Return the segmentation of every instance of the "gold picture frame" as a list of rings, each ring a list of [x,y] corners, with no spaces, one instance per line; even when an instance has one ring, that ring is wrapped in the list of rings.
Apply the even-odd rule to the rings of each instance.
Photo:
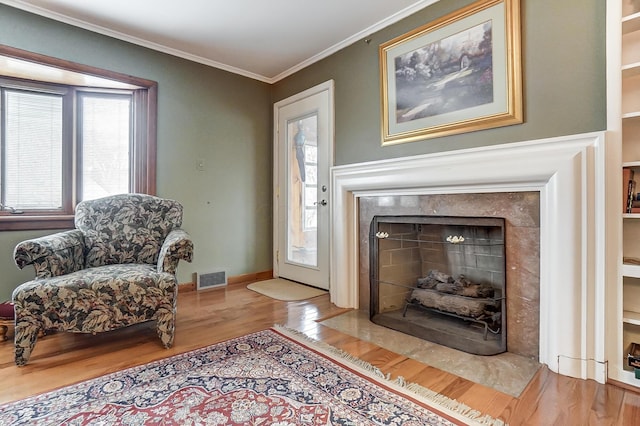
[[[379,46],[382,108],[382,146],[390,145],[515,124],[523,123],[520,42],[520,0],[481,0],[387,42]]]

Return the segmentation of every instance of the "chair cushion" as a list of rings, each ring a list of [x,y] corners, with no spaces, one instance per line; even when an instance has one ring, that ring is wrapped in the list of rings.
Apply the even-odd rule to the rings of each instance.
[[[16,288],[13,293],[13,299],[16,305],[16,315],[18,319],[28,316],[42,323],[42,328],[81,332],[102,332],[153,319],[159,307],[165,306],[166,310],[172,311],[177,289],[177,282],[174,275],[162,272],[157,272],[155,266],[140,264],[125,264],[121,265],[108,265],[86,269],[62,276],[29,281]]]
[[[175,201],[142,194],[123,194],[95,200],[84,201],[77,205],[75,219],[76,227],[83,232],[85,239],[85,267],[92,267],[105,265],[135,263],[156,264],[162,243],[171,230],[181,226],[182,218],[182,206]]]

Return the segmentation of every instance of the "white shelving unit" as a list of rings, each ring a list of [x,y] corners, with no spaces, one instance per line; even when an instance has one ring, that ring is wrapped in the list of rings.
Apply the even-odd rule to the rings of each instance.
[[[640,325],[640,313],[631,311],[623,311],[623,322],[627,324],[636,325]]]
[[[620,132],[622,159],[622,166],[633,170],[636,183],[635,193],[640,192],[640,1],[628,0],[613,0],[608,3],[608,13],[618,15],[610,17],[607,23],[616,25],[609,29],[619,34],[609,32],[607,36],[619,41],[619,58],[608,57],[610,67],[617,67],[618,76],[614,75],[615,70],[610,68],[611,76],[618,78],[617,93],[609,94],[609,114],[614,114],[618,117],[612,126],[609,120],[609,126]],[[623,210],[622,239],[623,245],[622,249],[621,284],[620,292],[621,302],[617,318],[621,318],[617,342],[618,348],[616,359],[610,359],[609,377],[630,386],[640,387],[640,380],[636,379],[633,369],[627,366],[626,356],[632,342],[640,343],[640,213],[628,213]],[[622,196],[626,199],[627,193],[624,181]],[[618,105],[612,105],[617,99]]]

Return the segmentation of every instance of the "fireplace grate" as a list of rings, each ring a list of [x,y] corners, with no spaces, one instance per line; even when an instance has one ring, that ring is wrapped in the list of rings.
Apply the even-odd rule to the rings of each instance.
[[[429,308],[419,303],[415,303],[410,301],[406,301],[403,313],[403,317],[406,317],[408,308],[411,307],[424,310],[435,313],[444,315],[449,316],[473,323],[480,324],[483,328],[483,339],[486,341],[488,337],[489,333],[497,335],[501,333],[501,328],[500,324],[494,329],[491,327],[495,327],[495,323],[483,319],[460,315],[454,313],[441,310],[433,308]]]

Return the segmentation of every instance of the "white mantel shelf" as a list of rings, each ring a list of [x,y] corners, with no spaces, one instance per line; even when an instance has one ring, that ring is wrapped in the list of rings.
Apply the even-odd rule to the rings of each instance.
[[[357,206],[359,197],[398,194],[428,194],[539,191],[541,207],[540,228],[540,362],[559,374],[605,382],[607,378],[607,342],[612,345],[616,336],[606,336],[607,318],[606,282],[615,282],[619,266],[615,247],[619,240],[608,240],[605,235],[615,232],[618,221],[608,223],[606,218],[620,206],[607,207],[607,200],[618,200],[614,187],[606,179],[607,158],[604,132],[594,133],[516,143],[341,166],[332,167],[331,252],[331,299],[339,307],[358,308],[358,221]]]

